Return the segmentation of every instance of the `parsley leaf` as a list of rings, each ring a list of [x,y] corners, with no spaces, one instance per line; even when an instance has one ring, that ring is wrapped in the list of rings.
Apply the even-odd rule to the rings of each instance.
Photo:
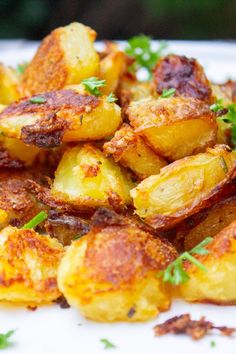
[[[107,96],[106,101],[110,103],[117,101],[117,99],[113,93],[111,93]]]
[[[4,334],[0,333],[0,349],[4,349],[10,346],[11,344],[10,340],[9,342],[10,337],[14,334],[15,330],[12,330],[8,331],[8,332]]]
[[[134,72],[141,68],[146,68],[150,78],[152,74],[152,70],[163,54],[163,51],[167,48],[167,43],[163,41],[159,42],[159,47],[155,51],[152,47],[151,37],[144,35],[138,35],[140,36],[135,36],[129,39],[125,48],[125,52],[135,60],[134,64],[132,64],[131,68]]]
[[[235,148],[236,146],[236,103],[231,103],[233,104],[226,105],[226,107],[221,106],[219,107],[221,108],[216,111],[221,110],[225,108],[228,110],[226,114],[220,117],[218,117],[218,120],[220,120],[226,123],[229,123],[231,131],[231,142],[233,147]]]
[[[176,89],[175,88],[172,88],[168,89],[163,89],[162,93],[160,97],[163,98],[167,98],[172,97],[175,93]]]
[[[176,259],[171,263],[170,263],[164,271],[156,275],[162,277],[164,282],[168,282],[172,284],[173,285],[178,285],[184,283],[189,280],[189,276],[185,271],[183,265],[183,261],[186,260],[194,264],[200,269],[204,271],[207,271],[206,267],[196,259],[193,255],[194,254],[204,255],[209,253],[209,251],[204,248],[207,245],[214,239],[210,237],[205,238],[203,241],[193,248],[188,252],[185,252]]]
[[[81,82],[84,86],[86,90],[90,93],[95,96],[100,96],[101,94],[99,88],[104,86],[106,85],[106,81],[104,80],[100,80],[96,77],[90,77],[92,78],[85,79]]]
[[[32,229],[34,228],[39,224],[45,220],[46,220],[48,215],[47,214],[45,211],[42,211],[40,212],[27,223],[21,228],[24,229]]]
[[[100,339],[100,342],[104,344],[104,349],[110,349],[117,348],[115,347],[117,346],[112,343],[107,339],[103,338],[104,339]]]
[[[18,64],[16,68],[17,73],[19,74],[23,74],[25,70],[29,63],[27,62],[23,62],[19,64]]]
[[[32,103],[39,104],[45,103],[46,101],[46,99],[44,97],[40,96],[34,96],[36,97],[32,97],[28,100]]]
[[[223,106],[223,100],[221,99],[217,99],[215,103],[210,106],[210,108],[213,112],[217,112],[222,110],[226,107]]]

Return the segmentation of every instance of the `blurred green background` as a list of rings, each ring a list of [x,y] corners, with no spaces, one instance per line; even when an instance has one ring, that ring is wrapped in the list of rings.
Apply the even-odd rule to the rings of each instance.
[[[89,25],[97,31],[100,39],[108,38],[111,39],[124,39],[136,34],[143,33],[151,35],[156,38],[177,39],[236,39],[236,0],[122,0],[46,0],[0,0],[0,38],[16,38],[39,39],[56,27],[67,24],[73,21],[79,21]]]

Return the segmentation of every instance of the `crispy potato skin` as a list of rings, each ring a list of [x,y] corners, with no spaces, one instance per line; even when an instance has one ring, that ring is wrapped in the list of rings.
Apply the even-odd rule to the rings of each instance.
[[[217,234],[212,242],[206,247],[209,252],[207,255],[196,255],[196,258],[207,268],[207,272],[202,271],[195,266],[186,262],[185,269],[190,277],[188,281],[180,286],[180,292],[182,297],[186,300],[192,302],[207,302],[225,305],[236,304],[236,287],[235,283],[236,265],[236,241],[235,237],[236,233],[236,221],[233,222]]]
[[[158,155],[144,142],[142,138],[138,136],[128,124],[123,124],[121,128],[116,132],[114,137],[108,142],[104,144],[104,151],[107,156],[112,155],[115,161],[118,162],[125,167],[127,167],[131,170],[141,179],[154,175],[159,173],[161,168],[165,166],[167,163],[164,158]]]
[[[60,89],[67,85],[80,83],[82,79],[97,75],[99,68],[99,58],[93,46],[93,42],[96,36],[95,32],[89,28],[79,23],[73,23],[65,27],[60,27],[55,30],[44,39],[42,43],[30,64],[27,67],[24,73],[22,80],[23,91],[26,96],[41,93],[47,91],[51,91]]]
[[[219,145],[212,149],[207,149],[206,153],[199,154],[195,156],[186,157],[167,166],[162,169],[159,175],[152,176],[144,180],[134,189],[130,193],[132,197],[136,212],[148,224],[157,229],[169,229],[189,216],[213,204],[224,187],[232,180],[235,175],[236,163],[236,156],[235,152],[231,152],[229,148],[223,145]]]
[[[46,101],[40,104],[32,103],[31,98],[25,98],[4,108],[0,114],[0,130],[8,137],[17,138],[22,140],[27,144],[32,144],[38,147],[43,148],[59,146],[63,142],[91,140],[101,139],[111,135],[118,127],[121,123],[121,115],[119,106],[114,103],[107,102],[105,96],[98,98],[94,96],[77,92],[77,85],[72,89],[68,89],[49,92],[39,95]]]
[[[151,98],[144,99],[136,102],[132,102],[126,111],[131,124],[137,133],[142,136],[149,145],[159,154],[171,161],[177,160],[186,156],[198,153],[204,151],[206,147],[213,146],[216,141],[217,126],[214,113],[210,109],[208,105],[200,101],[190,97],[172,97],[170,98],[161,98],[157,99]]]
[[[220,99],[222,100],[224,105],[230,104],[236,102],[236,81],[229,80],[223,84],[221,84],[215,85],[217,84],[212,85],[212,88],[214,96],[218,99]]]
[[[211,85],[206,76],[202,67],[197,60],[183,56],[173,55],[169,55],[162,58],[157,64],[153,71],[154,75],[154,83],[156,90],[158,94],[162,94],[164,89],[176,88],[175,95],[178,96],[192,97],[207,103],[212,103],[214,99],[212,93]]]
[[[0,209],[4,210],[8,215],[9,222],[14,225],[21,226],[27,222],[43,209],[45,209],[41,203],[37,202],[33,194],[28,191],[25,184],[28,178],[33,177],[28,173],[23,171],[13,172],[12,170],[8,170],[0,173]]]
[[[168,287],[156,276],[157,272],[165,268],[176,256],[176,252],[171,245],[160,240],[141,230],[121,217],[111,220],[108,215],[106,222],[100,218],[95,221],[95,225],[90,232],[79,240],[74,242],[68,249],[60,265],[58,276],[59,287],[63,294],[71,305],[78,307],[83,315],[96,321],[143,321],[153,318],[161,311],[168,309],[170,304],[170,295]],[[106,219],[104,212],[102,217]]]
[[[0,64],[0,104],[7,105],[19,99],[21,95],[20,84],[20,80],[19,78],[13,69],[2,64]]]
[[[224,228],[229,225],[232,221],[236,220],[236,195],[223,200],[203,212],[202,219],[199,223],[188,232],[184,239],[184,247],[187,251],[192,248],[205,239],[206,235],[213,237],[217,234]]]
[[[94,208],[100,206],[109,206],[118,209],[123,208],[124,205],[132,203],[129,195],[129,191],[134,185],[126,173],[110,159],[107,159],[101,151],[91,145],[87,144],[82,147],[77,146],[66,151],[55,173],[55,179],[52,188],[52,195],[66,202],[74,204],[78,206]]]
[[[61,296],[57,286],[57,269],[64,252],[62,247],[57,240],[49,238],[49,236],[37,234],[34,230],[24,230],[15,228],[9,226],[1,231],[0,240],[1,245],[0,252],[0,299],[12,302],[34,303],[36,304],[49,302]]]

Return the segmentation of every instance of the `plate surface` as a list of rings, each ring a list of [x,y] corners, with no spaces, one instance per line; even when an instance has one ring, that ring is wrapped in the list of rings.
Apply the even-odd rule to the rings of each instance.
[[[170,311],[163,313],[156,319],[150,322],[129,324],[129,323],[102,324],[89,321],[82,318],[76,309],[61,309],[56,305],[41,307],[34,311],[30,311],[26,309],[0,306],[0,333],[12,329],[16,329],[13,339],[14,345],[4,351],[8,354],[99,354],[104,353],[103,346],[99,339],[106,338],[118,347],[109,351],[115,354],[155,354],[159,353],[174,354],[199,354],[199,352],[220,354],[224,352],[228,354],[236,354],[236,338],[231,338],[215,335],[207,336],[197,343],[184,336],[174,336],[170,335],[155,339],[152,327],[175,315],[190,313],[194,319],[198,319],[202,316],[218,325],[224,325],[236,327],[236,306],[224,306],[189,304],[179,300],[175,300]],[[198,58],[200,62],[204,67],[209,78],[216,82],[222,82],[229,78],[236,79],[236,44],[215,42],[170,41],[169,51],[174,53],[181,54]],[[36,48],[36,44],[22,41],[6,42],[0,42],[0,61],[12,65],[31,59]],[[210,344],[213,339],[216,345],[213,349]],[[98,42],[98,47],[102,46]]]

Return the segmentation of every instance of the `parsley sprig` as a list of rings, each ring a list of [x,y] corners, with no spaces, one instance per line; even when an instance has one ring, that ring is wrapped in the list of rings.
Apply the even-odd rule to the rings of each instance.
[[[115,95],[112,93],[111,93],[107,96],[106,100],[107,102],[112,103],[118,100],[116,96],[115,98]]]
[[[10,337],[15,333],[15,330],[11,330],[9,331],[4,334],[0,333],[0,350],[9,347],[12,343],[13,342],[9,341]]]
[[[44,97],[40,96],[36,96],[32,97],[28,100],[32,103],[37,104],[41,104],[46,102],[46,99]]]
[[[159,46],[155,51],[152,47],[151,37],[144,35],[140,35],[132,37],[128,40],[127,45],[125,49],[126,54],[132,57],[136,61],[132,64],[131,69],[132,71],[136,71],[141,68],[145,68],[148,73],[150,78],[152,74],[152,70],[158,61],[163,55],[163,51],[167,48],[167,43],[163,41],[159,42]]]
[[[17,73],[21,75],[22,74],[23,74],[25,70],[29,63],[25,61],[26,62],[23,62],[17,65],[16,70]]]
[[[34,228],[42,222],[47,219],[47,215],[48,216],[46,212],[44,211],[42,211],[40,212],[27,223],[21,228],[24,229],[32,229]]]
[[[213,239],[212,237],[208,237],[203,240],[203,241],[193,248],[188,252],[185,252],[179,256],[176,260],[169,264],[166,269],[162,272],[158,274],[162,276],[164,282],[168,282],[172,284],[173,285],[178,285],[184,283],[189,280],[189,276],[184,269],[183,262],[185,260],[187,260],[193,264],[194,264],[200,269],[203,271],[207,271],[206,267],[201,263],[193,256],[194,254],[199,255],[204,255],[209,253],[208,249],[203,248],[210,243]]]
[[[175,88],[171,88],[169,89],[163,89],[161,96],[161,98],[167,98],[171,97],[175,94],[176,90]]]
[[[223,101],[220,99],[218,99],[214,104],[210,106],[210,108],[213,112],[217,113],[218,111],[222,111],[226,108],[227,109],[227,113],[226,114],[222,116],[217,118],[217,119],[222,121],[226,123],[229,123],[231,131],[231,142],[233,147],[235,148],[236,146],[236,103],[229,104],[225,106],[223,105]]]
[[[106,81],[104,80],[100,80],[96,77],[92,77],[85,79],[81,82],[85,88],[88,92],[95,96],[101,96],[102,94],[99,89],[99,88],[104,86],[106,85]]]
[[[100,342],[104,344],[104,349],[111,349],[116,348],[116,345],[115,345],[107,339],[106,338],[102,338],[101,340],[100,338]]]

